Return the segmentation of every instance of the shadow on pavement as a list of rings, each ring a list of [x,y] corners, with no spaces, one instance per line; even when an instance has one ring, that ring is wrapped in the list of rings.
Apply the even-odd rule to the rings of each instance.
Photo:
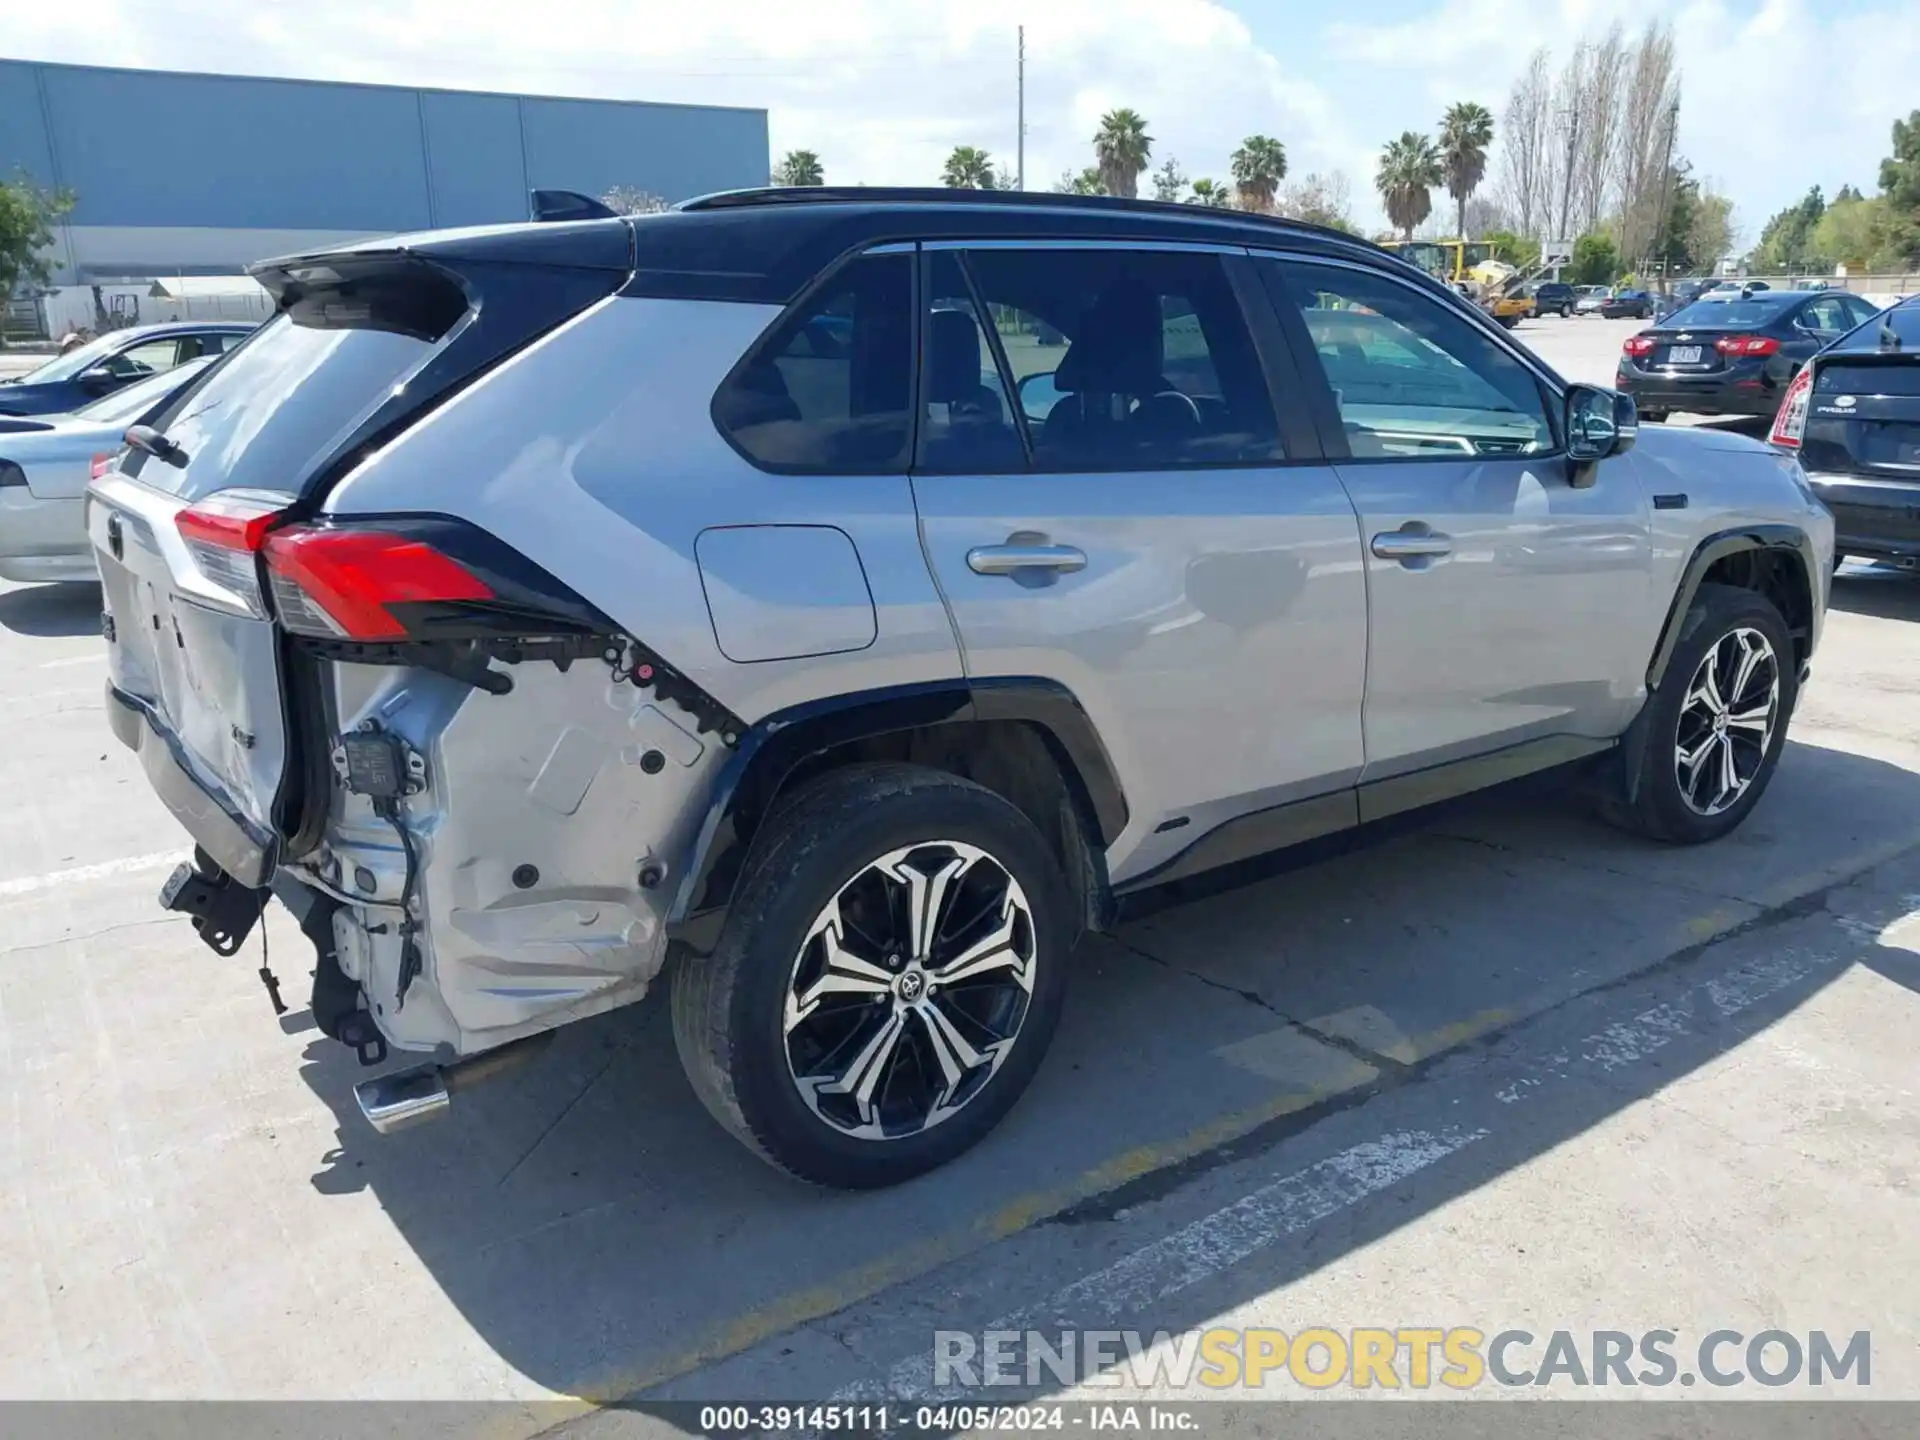
[[[101,592],[97,583],[63,583],[42,585],[0,592],[0,626],[24,635],[55,637],[99,634],[101,625]]]
[[[514,1370],[557,1392],[614,1399],[792,1328],[1064,1211],[1080,1224],[1134,1194],[1163,1194],[1218,1160],[1225,1140],[1239,1159],[1286,1141],[1288,1168],[1348,1143],[1371,1099],[1566,1004],[1593,1007],[1595,1029],[1644,1005],[1625,981],[1681,966],[1714,939],[1819,911],[1821,893],[1785,895],[1797,877],[1822,873],[1837,886],[1848,858],[1813,846],[1897,849],[1920,811],[1920,775],[1872,758],[1795,742],[1749,825],[1717,847],[1666,849],[1602,827],[1564,792],[1506,791],[1416,834],[1170,910],[1082,947],[1066,1021],[1032,1092],[983,1144],[944,1170],[894,1190],[853,1194],[805,1188],[758,1162],[708,1119],[678,1069],[662,986],[641,1005],[566,1027],[541,1059],[457,1100],[445,1120],[383,1140],[366,1129],[350,1089],[365,1073],[341,1045],[315,1040],[302,1075],[337,1117],[339,1139],[312,1179],[323,1195],[370,1191],[465,1319]],[[1234,1293],[1155,1315],[1155,1328],[1190,1324],[1332,1261],[1518,1167],[1732,1049],[1845,973],[1843,962],[1785,985],[1757,1005],[1604,1084],[1566,1087],[1563,1099],[1435,1167],[1430,1181],[1278,1244],[1226,1278]],[[1266,1093],[1232,1056],[1292,1034],[1361,1074],[1175,1160],[1142,1141],[1143,1114],[1205,1134],[1177,1105],[1247,1106]],[[1480,1012],[1483,1023],[1404,1061],[1384,1057],[1365,1024],[1411,1034],[1450,1010]],[[1110,1166],[1106,1202],[1062,1189],[1091,1157],[1135,1157]],[[1810,845],[1810,816],[1864,805],[1863,820]],[[1304,1035],[1356,1015],[1355,1045],[1335,1051]],[[1920,988],[1905,952],[1886,951],[1888,975]],[[958,1232],[975,1239],[941,1254],[933,1237]]]
[[[1886,619],[1920,622],[1920,572],[1903,571],[1891,566],[1852,563],[1842,567],[1835,577],[1828,602],[1831,609]]]

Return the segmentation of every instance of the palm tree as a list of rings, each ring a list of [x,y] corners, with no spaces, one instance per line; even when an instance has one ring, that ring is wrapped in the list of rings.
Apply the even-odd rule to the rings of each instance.
[[[1097,166],[1104,192],[1110,195],[1136,198],[1138,177],[1147,168],[1153,139],[1146,132],[1146,122],[1136,111],[1123,107],[1109,112],[1102,117],[1100,127],[1094,138]]]
[[[1231,167],[1237,193],[1243,208],[1264,213],[1272,211],[1279,184],[1287,172],[1287,159],[1284,145],[1275,138],[1255,134],[1247,137],[1231,157]]]
[[[1494,119],[1485,106],[1470,101],[1452,104],[1445,113],[1438,137],[1447,187],[1457,204],[1458,235],[1461,240],[1467,239],[1465,220],[1467,201],[1484,177],[1488,151],[1494,134]]]
[[[990,190],[998,188],[998,179],[989,153],[977,147],[962,145],[954,148],[947,159],[942,174],[942,183],[949,188],[966,188]]]
[[[1193,180],[1190,187],[1191,193],[1186,203],[1199,205],[1208,208],[1228,208],[1232,202],[1232,193],[1225,185],[1205,177]]]
[[[779,186],[798,186],[815,187],[824,185],[824,175],[821,160],[817,153],[810,150],[793,150],[786,154],[772,173],[772,183]]]
[[[1431,214],[1431,189],[1444,179],[1440,152],[1429,137],[1409,131],[1387,145],[1382,154],[1376,176],[1376,185],[1390,220],[1410,242],[1415,228]]]

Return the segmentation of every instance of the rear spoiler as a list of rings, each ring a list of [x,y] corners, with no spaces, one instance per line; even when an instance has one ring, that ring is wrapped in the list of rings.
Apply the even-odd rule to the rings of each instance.
[[[601,201],[574,191],[554,189],[533,189],[530,196],[530,221],[541,223],[567,221],[618,218],[618,212]]]

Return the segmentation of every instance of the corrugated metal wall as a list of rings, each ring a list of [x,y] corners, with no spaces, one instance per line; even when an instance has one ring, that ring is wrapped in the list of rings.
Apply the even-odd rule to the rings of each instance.
[[[674,199],[714,190],[765,183],[769,166],[766,113],[761,110],[564,99],[0,61],[0,174],[24,170],[44,185],[68,187],[79,198],[64,239],[69,279],[138,261],[128,250],[150,250],[156,273],[230,267],[245,238],[208,232],[257,231],[344,236],[525,218],[528,189],[547,186],[598,194],[615,185],[635,186]]]

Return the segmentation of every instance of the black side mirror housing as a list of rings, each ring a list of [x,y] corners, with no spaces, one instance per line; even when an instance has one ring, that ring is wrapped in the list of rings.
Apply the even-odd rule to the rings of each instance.
[[[1599,461],[1631,450],[1638,436],[1637,408],[1631,396],[1607,388],[1576,383],[1567,389],[1564,422],[1568,458],[1573,464],[1571,483],[1575,488],[1589,488],[1596,480]]]

